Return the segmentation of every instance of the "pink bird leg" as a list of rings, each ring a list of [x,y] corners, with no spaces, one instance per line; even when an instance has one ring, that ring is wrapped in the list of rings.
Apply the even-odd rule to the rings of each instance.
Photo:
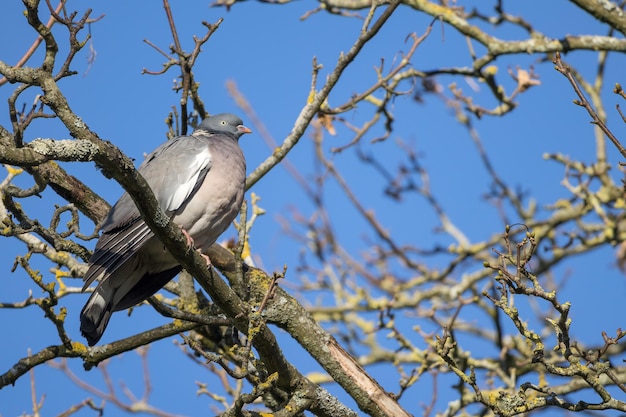
[[[194,241],[192,237],[190,235],[185,229],[181,228],[182,234],[185,236],[187,245],[188,246],[195,249]],[[210,267],[212,264],[210,259],[206,254],[202,253],[200,249],[196,249],[196,250],[205,260],[207,264],[207,267]]]

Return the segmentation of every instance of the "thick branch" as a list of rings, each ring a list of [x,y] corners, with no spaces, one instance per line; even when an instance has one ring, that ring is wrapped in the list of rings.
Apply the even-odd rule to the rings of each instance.
[[[296,300],[283,290],[278,287],[275,295],[263,311],[265,317],[270,323],[275,324],[287,331],[292,337],[298,341],[331,376],[338,383],[357,401],[361,410],[373,416],[405,416],[409,415],[396,401],[389,397],[385,390],[338,344],[334,337],[324,330]],[[208,254],[212,261],[233,283],[238,281],[236,260],[231,252],[218,245],[213,245],[209,250]],[[271,279],[263,271],[249,267],[247,273],[252,293],[261,298],[265,295],[267,288],[266,283]]]
[[[626,36],[626,15],[619,5],[608,0],[569,0],[573,3],[590,14],[597,19],[608,24]]]
[[[27,147],[17,148],[10,146],[0,145],[0,163],[2,163],[24,167],[36,166],[51,160],[60,161],[85,162],[94,160],[95,155],[98,153],[98,147],[91,142],[83,140],[64,140],[38,139],[33,141]]]

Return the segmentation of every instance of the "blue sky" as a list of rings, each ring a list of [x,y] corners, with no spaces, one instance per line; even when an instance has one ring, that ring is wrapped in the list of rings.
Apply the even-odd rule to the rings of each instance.
[[[187,50],[192,49],[192,36],[205,33],[200,21],[214,22],[221,16],[225,21],[204,48],[194,71],[208,111],[243,114],[226,91],[225,82],[233,80],[278,143],[290,130],[309,93],[312,58],[324,65],[320,81],[331,71],[340,53],[349,49],[361,29],[361,20],[318,13],[301,22],[300,17],[314,6],[310,1],[277,6],[247,1],[230,9],[209,8],[206,2],[171,2],[181,41]],[[90,68],[87,63],[87,48],[77,56],[72,68],[80,74],[59,82],[73,109],[102,138],[112,142],[137,161],[165,140],[165,117],[179,99],[171,90],[176,71],[158,77],[141,74],[143,68],[160,70],[164,58],[142,41],[146,38],[166,51],[172,42],[161,2],[140,0],[129,2],[92,2],[93,16],[106,15],[91,27],[92,46],[98,55]],[[496,169],[508,183],[528,191],[541,205],[569,195],[560,183],[564,167],[541,158],[544,153],[559,152],[586,162],[593,161],[595,146],[592,127],[584,111],[570,103],[575,95],[564,78],[536,56],[500,57],[498,78],[510,92],[516,85],[505,74],[508,68],[533,65],[543,84],[518,97],[519,108],[505,118],[488,118],[474,122]],[[465,128],[457,123],[451,110],[431,96],[419,105],[408,95],[394,101],[395,129],[390,141],[401,140],[418,148],[421,163],[429,170],[433,192],[456,225],[474,242],[503,230],[496,210],[481,199],[490,181]],[[612,249],[605,248],[556,268],[555,275],[571,275],[562,297],[573,302],[574,334],[589,344],[600,343],[600,331],[623,326],[615,310],[626,293],[626,280],[616,268]],[[425,247],[451,244],[451,238],[432,232],[438,222],[425,200],[410,196],[400,204],[384,198],[381,179],[360,163],[353,148],[333,157],[355,192],[400,242]],[[285,168],[277,167],[253,187],[267,213],[255,225],[251,240],[253,252],[267,272],[282,270],[284,264],[296,266],[300,249],[281,229],[280,219],[288,219],[292,207],[310,215],[312,206]],[[180,354],[172,339],[153,344],[148,357],[154,382],[150,403],[170,412],[193,416],[208,412],[211,402],[205,397],[195,397],[196,382],[209,379],[205,372]],[[421,36],[431,19],[402,7],[345,73],[345,77],[330,97],[330,105],[338,105],[376,81],[374,68],[384,57],[386,67],[411,45],[403,41],[411,31]],[[6,340],[0,343],[0,369],[5,370],[31,350],[58,343],[53,327],[36,307],[18,311],[0,310],[0,329]],[[564,1],[515,3],[508,12],[524,14],[545,35],[559,37],[571,33],[606,33],[598,24]],[[437,25],[412,59],[414,67],[421,70],[471,64],[465,40],[450,29]],[[23,5],[17,0],[4,3],[0,21],[0,44],[0,61],[15,63],[35,38],[22,15]],[[333,223],[344,246],[356,252],[367,249],[371,232],[332,183],[326,191]],[[42,365],[35,370],[38,395],[45,394],[44,415],[56,415],[87,396],[57,370]],[[32,286],[23,271],[10,272],[14,257],[27,249],[5,239],[0,245],[0,303],[23,300]],[[115,316],[102,342],[108,342],[168,322],[149,308],[139,308],[129,318],[121,312]],[[15,386],[0,390],[0,417],[31,412],[29,380],[22,377]],[[122,191],[115,182],[105,179],[91,163],[63,165],[113,204]],[[115,384],[124,383],[141,396],[141,365],[135,352],[112,360],[109,367]],[[609,120],[618,135],[623,128],[613,108],[618,99],[609,93],[615,81],[621,81],[624,56],[610,57],[605,92]],[[311,136],[306,134],[288,158],[309,181],[316,171]],[[244,136],[242,143],[250,172],[272,152],[257,134]],[[59,122],[39,121],[28,130],[26,140],[42,137],[61,139],[69,137]],[[386,143],[362,146],[364,150],[382,158],[391,169],[406,156],[395,146]],[[306,371],[318,369],[312,360],[278,329],[287,356]],[[78,294],[64,300],[68,307],[67,330],[78,340],[78,314],[87,296]],[[25,207],[45,219],[60,202],[49,189],[42,200],[24,202]],[[565,57],[585,75],[592,75],[597,54],[577,51]],[[338,125],[338,135],[325,137],[326,149],[349,142],[351,132]],[[343,117],[354,123],[363,123],[374,109],[365,104]],[[84,372],[78,362],[70,364],[77,375],[102,387],[99,371]],[[371,368],[388,390],[396,391],[395,378],[385,377],[385,369]],[[496,104],[483,85],[475,97],[488,107]],[[495,33],[503,39],[515,39],[525,34],[504,28]],[[403,403],[409,411],[420,414],[419,402],[428,403],[426,399]],[[0,86],[0,103],[5,103],[13,86]],[[64,30],[59,26],[54,28],[62,48],[66,48]],[[616,167],[617,152],[609,146],[609,161]],[[459,77],[454,81],[468,93],[472,88]],[[0,124],[9,126],[7,111],[0,111]],[[602,328],[585,316],[603,317]],[[292,268],[287,279],[297,281],[297,272]],[[453,80],[442,77],[438,81],[445,87]],[[82,2],[70,2],[67,8],[82,7]],[[22,98],[29,105],[36,91]],[[37,64],[41,53],[30,61]],[[332,392],[345,398],[335,387]]]

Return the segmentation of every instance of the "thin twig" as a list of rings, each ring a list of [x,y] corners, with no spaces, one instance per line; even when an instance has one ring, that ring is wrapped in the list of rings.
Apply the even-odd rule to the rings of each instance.
[[[611,141],[625,159],[626,157],[626,150],[598,115],[584,95],[573,75],[570,67],[561,59],[561,55],[557,52],[554,59],[555,69],[564,76],[570,83],[580,100],[574,100],[574,104],[578,105],[585,108],[592,119],[591,123],[597,125]]]
[[[374,37],[401,3],[401,0],[393,0],[388,5],[384,11],[372,25],[368,30],[364,29],[356,41],[347,53],[340,56],[334,70],[328,75],[326,83],[321,90],[312,96],[303,108],[292,129],[283,142],[276,150],[249,175],[246,181],[246,188],[249,189],[275,166],[282,161],[285,157],[298,142],[325,101],[341,77],[344,71],[360,52],[365,45]],[[373,14],[377,8],[375,1],[369,13]]]

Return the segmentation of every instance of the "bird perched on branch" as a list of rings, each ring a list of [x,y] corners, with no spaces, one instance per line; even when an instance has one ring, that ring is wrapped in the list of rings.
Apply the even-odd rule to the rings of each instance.
[[[148,156],[138,169],[151,188],[161,208],[175,224],[179,225],[194,247],[202,251],[211,246],[236,217],[242,204],[245,188],[245,159],[237,141],[243,134],[251,132],[236,115],[229,114],[217,114],[204,120],[190,136],[181,136],[164,143]],[[112,312],[127,309],[151,296],[182,270],[181,266],[147,226],[130,196],[125,192],[110,211],[102,227],[102,233],[89,262],[89,268],[84,277],[85,283],[83,291],[97,279],[99,283],[80,313],[81,332],[91,347],[99,341],[110,319]]]

